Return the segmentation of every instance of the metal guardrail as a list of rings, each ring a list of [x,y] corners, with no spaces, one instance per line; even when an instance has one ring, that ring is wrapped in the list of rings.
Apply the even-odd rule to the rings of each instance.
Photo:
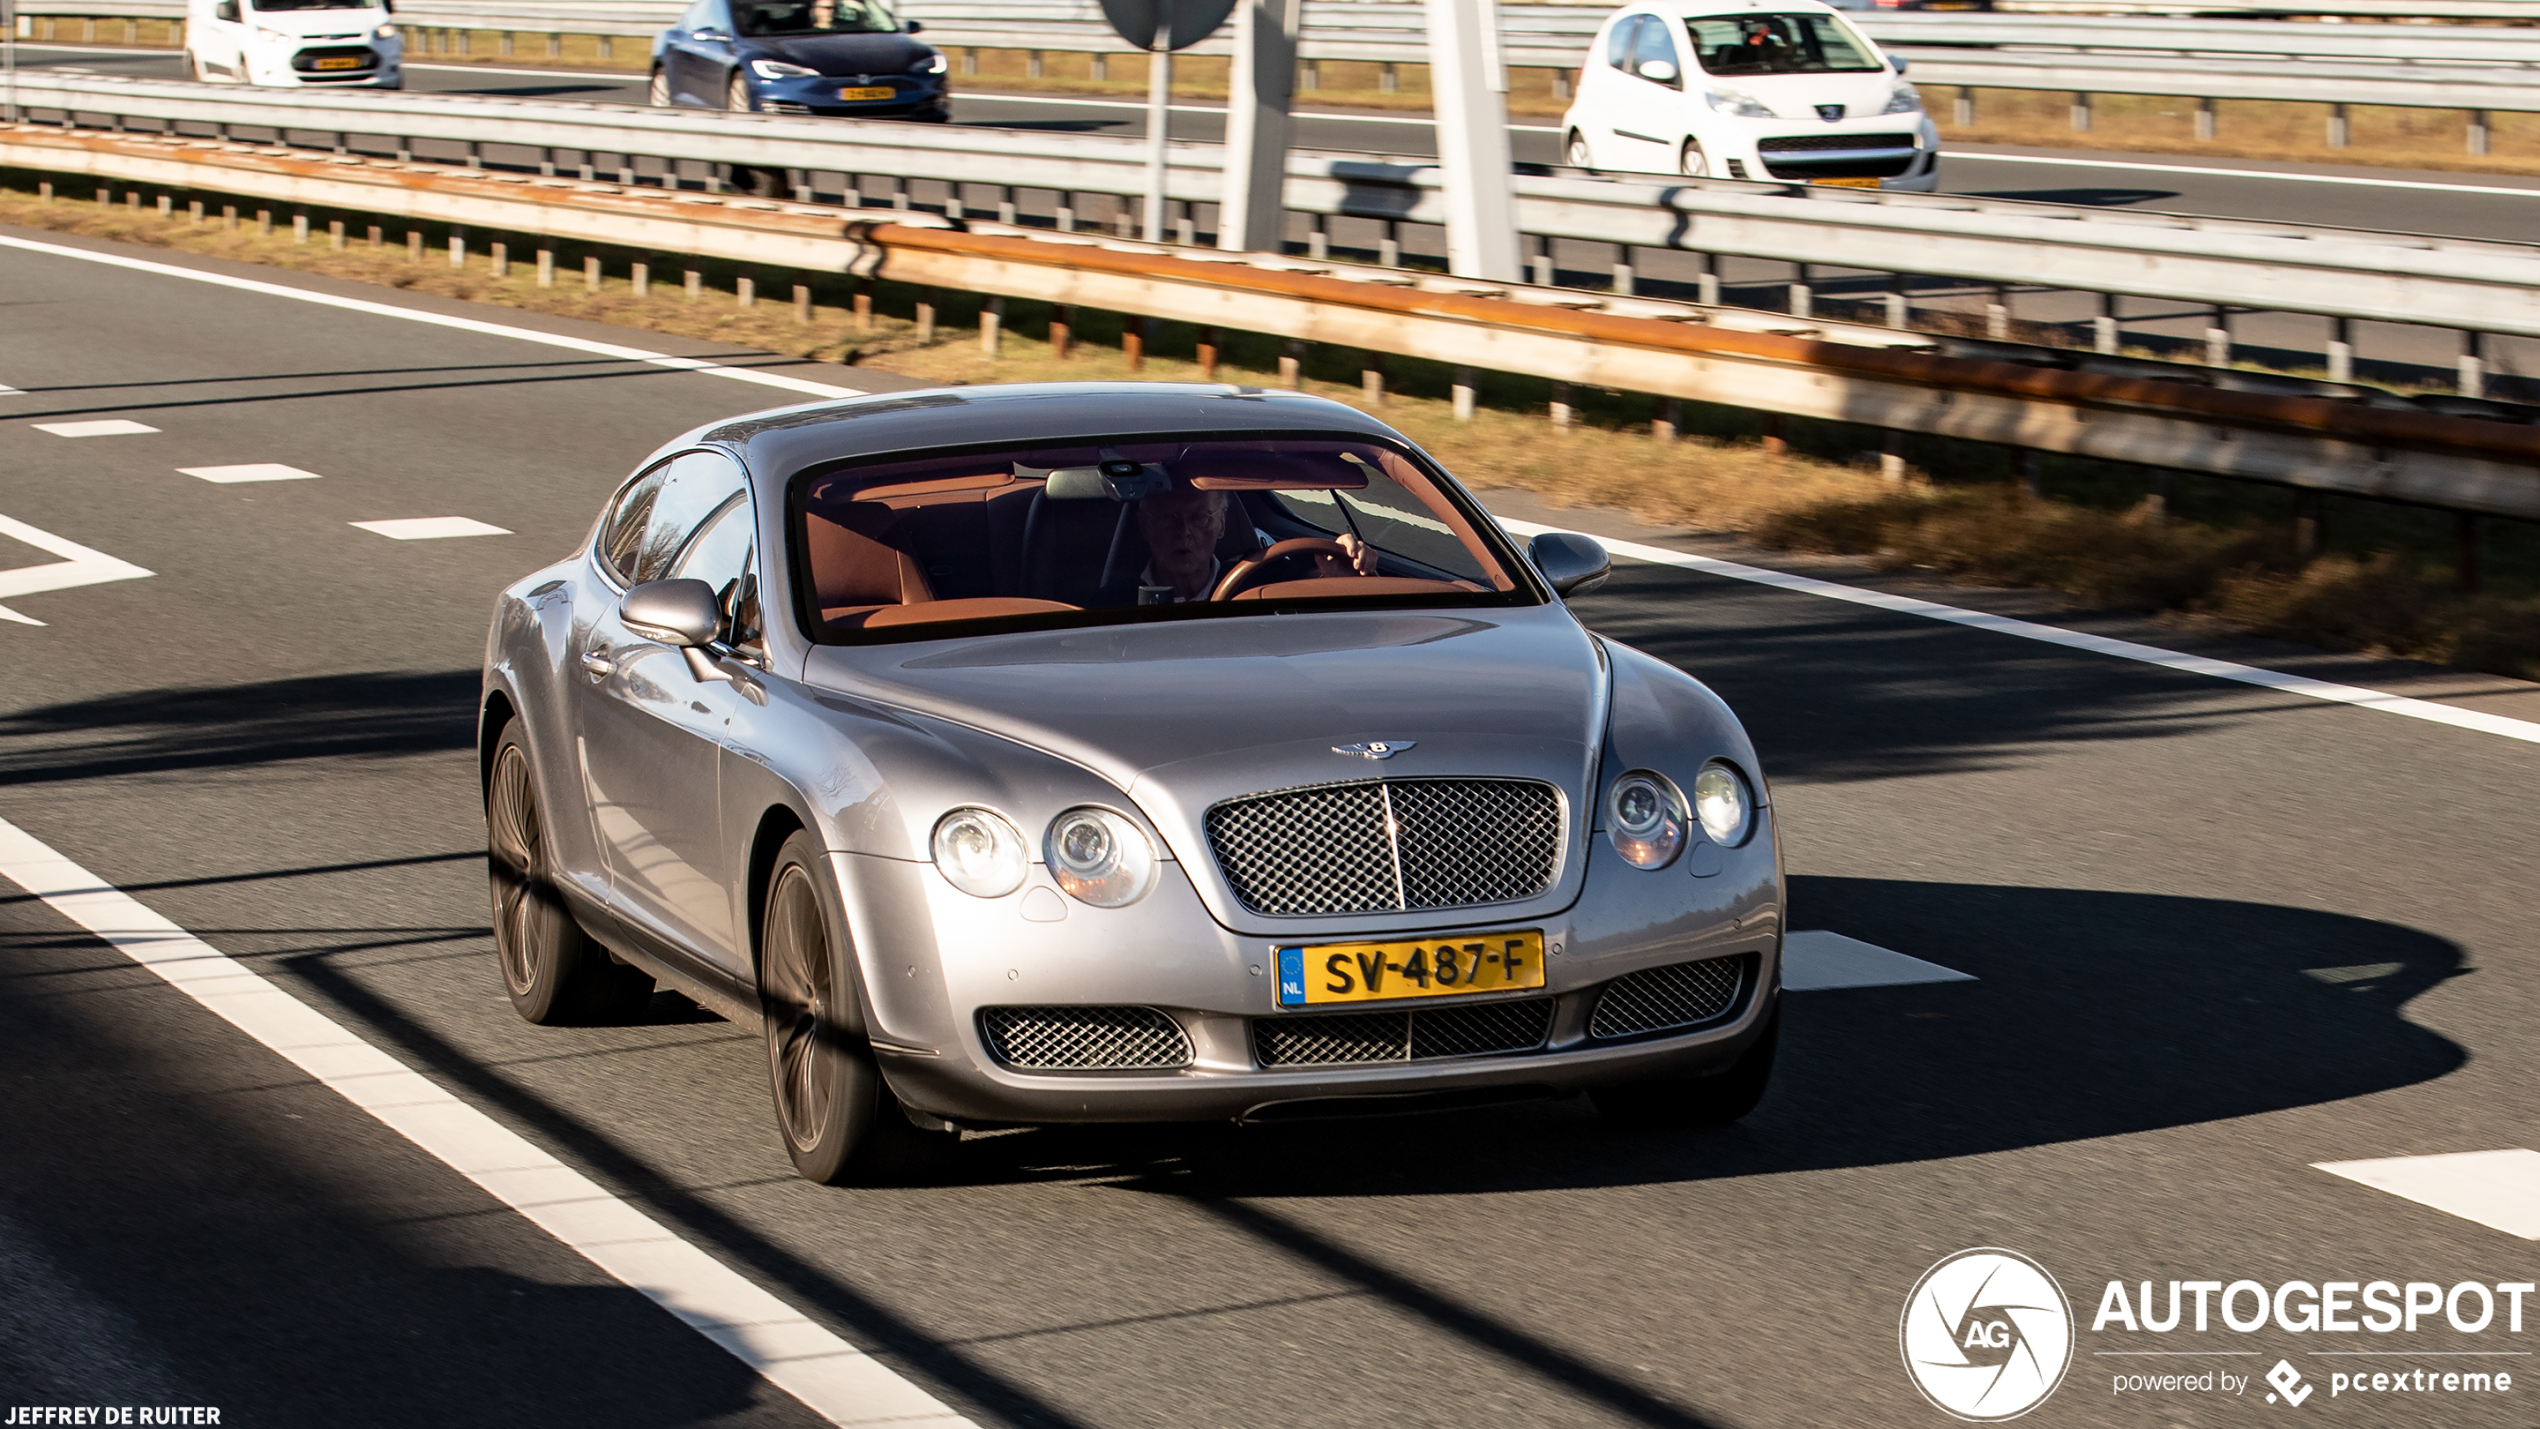
[[[1957,197],[1718,180],[1638,181],[1519,175],[1518,225],[1527,236],[1614,245],[1623,265],[1640,249],[1761,258],[1834,268],[2161,299],[2202,306],[2453,328],[2466,333],[2540,337],[2540,246]],[[404,157],[422,140],[463,147],[471,157],[508,145],[553,172],[558,153],[632,174],[635,156],[782,171],[803,190],[859,194],[856,176],[884,177],[903,198],[911,181],[993,187],[1007,215],[1016,190],[1136,196],[1144,191],[1144,140],[1100,134],[963,130],[916,124],[841,125],[817,119],[455,95],[328,90],[255,90],[33,71],[19,76],[20,105],[112,124],[259,130],[346,152],[348,136],[373,136]],[[1444,220],[1435,166],[1384,163],[1345,155],[1292,155],[1284,206],[1313,215],[1432,225]],[[1166,193],[1192,220],[1222,194],[1222,148],[1187,144],[1171,147]]]
[[[2366,389],[2104,359],[2047,349],[1948,342],[1838,324],[1758,330],[1752,316],[1633,298],[1583,311],[1572,293],[1521,286],[1482,288],[1445,276],[980,226],[964,233],[920,214],[873,223],[827,208],[488,174],[452,166],[423,166],[35,126],[0,126],[0,165],[93,176],[111,182],[228,193],[344,212],[367,212],[662,252],[685,252],[996,296],[1065,303],[1723,405],[2076,454],[2493,515],[2540,518],[2540,426],[2451,414]]]

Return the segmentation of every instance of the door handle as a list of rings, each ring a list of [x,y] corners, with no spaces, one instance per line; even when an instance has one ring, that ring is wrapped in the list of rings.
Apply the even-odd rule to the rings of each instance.
[[[595,678],[604,678],[612,673],[615,667],[609,651],[595,649],[586,651],[580,656],[580,661],[585,671]]]

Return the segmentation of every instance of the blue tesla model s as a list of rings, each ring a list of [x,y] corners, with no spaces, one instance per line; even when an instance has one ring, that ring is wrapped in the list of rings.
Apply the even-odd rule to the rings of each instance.
[[[948,118],[945,56],[935,48],[911,37],[922,27],[914,21],[903,24],[882,0],[696,0],[675,25],[655,38],[649,97],[654,107],[685,106],[759,112],[942,121]]]

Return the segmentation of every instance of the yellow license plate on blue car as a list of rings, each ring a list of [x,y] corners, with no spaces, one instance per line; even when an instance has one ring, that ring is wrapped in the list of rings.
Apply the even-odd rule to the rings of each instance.
[[[858,102],[890,99],[896,95],[896,89],[886,86],[869,86],[865,87],[844,87],[837,93],[841,102]]]
[[[1277,999],[1283,1007],[1435,997],[1539,988],[1545,985],[1543,934],[1538,929],[1399,941],[1286,946],[1277,949]]]

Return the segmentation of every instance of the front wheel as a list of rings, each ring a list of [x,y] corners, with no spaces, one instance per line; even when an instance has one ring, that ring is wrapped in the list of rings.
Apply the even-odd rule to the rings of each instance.
[[[587,1025],[627,1022],[642,1014],[654,989],[650,975],[618,963],[584,932],[556,889],[552,854],[538,806],[537,788],[520,722],[514,718],[501,732],[490,771],[486,804],[489,876],[495,949],[506,990],[519,1015],[535,1025]]]
[[[1590,1098],[1602,1114],[1626,1125],[1682,1128],[1722,1126],[1739,1120],[1753,1110],[1768,1087],[1776,1058],[1780,1007],[1777,1002],[1760,1036],[1726,1070],[1704,1077],[1654,1079],[1592,1090]]]
[[[1688,137],[1681,146],[1678,157],[1678,168],[1681,175],[1688,177],[1706,177],[1710,174],[1707,157],[1699,141]]]
[[[747,81],[742,74],[735,72],[728,82],[724,107],[731,112],[752,112],[755,107]]]
[[[1565,154],[1567,166],[1588,171],[1594,168],[1592,152],[1583,133],[1573,128],[1566,137]]]
[[[771,874],[761,929],[759,982],[774,1104],[781,1136],[799,1175],[817,1184],[884,1183],[911,1179],[949,1151],[954,1137],[917,1128],[881,1077],[869,1045],[850,1025],[855,993],[843,951],[847,945],[822,894],[823,864],[807,835],[797,832],[784,843]]]
[[[652,107],[669,107],[671,103],[670,89],[666,73],[663,69],[655,68],[651,74],[647,91],[647,102]]]

